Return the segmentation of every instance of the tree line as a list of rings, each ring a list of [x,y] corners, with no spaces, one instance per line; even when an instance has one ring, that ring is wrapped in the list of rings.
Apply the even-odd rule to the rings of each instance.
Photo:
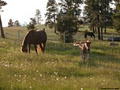
[[[54,28],[54,32],[56,33],[59,32],[59,35],[63,41],[65,36],[65,42],[72,42],[73,40],[73,35],[77,33],[81,24],[85,24],[89,25],[90,30],[91,30],[98,33],[98,40],[103,40],[103,34],[106,33],[107,33],[107,29],[108,27],[117,29],[115,30],[119,32],[120,32],[120,0],[58,0],[48,0],[46,8],[46,12],[45,16],[46,16],[45,26],[47,26],[51,28]],[[40,11],[38,10],[36,10],[36,12],[35,16],[37,19],[37,20],[34,18],[30,18],[31,22],[29,27],[34,27],[33,24],[39,24],[39,22],[41,19]],[[0,1],[0,7],[3,6],[5,6],[7,3],[3,1]],[[4,34],[3,30],[1,27],[1,33],[3,37],[4,35],[2,34]],[[83,10],[80,8],[84,5],[85,5],[84,9]],[[19,21],[16,21],[16,25],[19,25]],[[81,20],[81,16],[82,10],[83,11],[83,15]],[[0,21],[0,25],[2,28],[2,21],[1,23]],[[12,22],[10,21],[9,25],[11,24],[12,26]],[[0,20],[1,21],[1,17]],[[112,7],[113,6],[115,7]]]
[[[42,19],[41,14],[41,13],[39,9],[36,9],[35,16],[32,18],[30,18],[30,21],[28,25],[29,27],[29,25],[32,26],[41,24],[40,21],[42,21],[41,17]],[[12,19],[9,19],[8,23],[8,27],[17,26],[21,26],[20,22],[17,20],[14,21],[14,23]],[[34,29],[33,27],[32,29]]]
[[[103,40],[103,34],[106,33],[107,33],[107,27],[115,28],[119,33],[120,29],[120,0],[59,0],[59,2],[55,2],[58,0],[48,0],[47,5],[46,21],[46,25],[50,27],[50,28],[54,28],[55,34],[57,30],[59,32],[61,37],[63,37],[65,33],[66,40],[67,42],[71,42],[73,39],[72,35],[73,36],[78,31],[80,23],[81,24],[85,24],[89,25],[90,30],[91,30],[98,33],[98,40]],[[84,4],[85,6],[83,10],[83,18],[81,22],[80,16],[81,18],[81,13],[82,9],[81,8]]]

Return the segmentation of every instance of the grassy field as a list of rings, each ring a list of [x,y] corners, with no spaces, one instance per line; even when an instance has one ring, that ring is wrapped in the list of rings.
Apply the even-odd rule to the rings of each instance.
[[[34,50],[29,54],[21,53],[20,50],[22,41],[27,31],[26,27],[12,27],[10,28],[4,28],[6,37],[6,39],[4,39],[0,38],[0,90],[96,90],[100,89],[105,90],[103,89],[111,90],[120,89],[120,47],[120,42],[117,42],[119,46],[110,46],[110,42],[106,41],[106,38],[111,35],[110,33],[106,34],[105,37],[105,41],[92,40],[90,58],[91,59],[84,64],[81,64],[81,60],[80,53],[79,49],[77,47],[73,47],[73,43],[62,44],[64,43],[60,42],[58,36],[54,34],[54,31],[52,30],[47,29],[46,31],[48,36],[48,42],[47,40],[46,50],[44,54],[40,53],[37,56]],[[79,32],[75,35],[75,39],[78,40],[84,40],[83,35],[83,34]],[[81,27],[80,30],[86,30],[87,27]],[[111,31],[115,34],[117,33],[112,30],[108,30]],[[39,27],[43,29],[44,26]]]

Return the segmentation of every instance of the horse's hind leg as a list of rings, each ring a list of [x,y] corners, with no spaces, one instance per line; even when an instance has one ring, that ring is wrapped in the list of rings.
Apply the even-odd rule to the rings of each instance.
[[[42,44],[39,44],[42,51],[44,54],[44,45],[42,48]]]
[[[95,36],[94,34],[94,38],[95,40]]]
[[[85,57],[86,56],[82,55],[82,63],[86,64],[85,63]]]
[[[43,53],[45,50],[46,43],[43,43]]]
[[[82,51],[82,60],[81,60],[85,65],[85,55]]]
[[[28,48],[30,54],[30,47],[31,45],[29,43]]]
[[[89,52],[87,55],[87,59],[89,60]]]
[[[35,50],[38,55],[37,49],[37,46],[38,45],[34,44]]]
[[[95,35],[93,34],[92,35],[92,36],[95,40]]]
[[[87,39],[87,34],[86,35],[85,33],[84,38]]]

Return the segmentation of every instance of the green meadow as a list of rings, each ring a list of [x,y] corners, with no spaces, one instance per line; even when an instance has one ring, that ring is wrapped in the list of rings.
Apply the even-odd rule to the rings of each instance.
[[[33,45],[30,55],[29,53],[22,53],[20,50],[22,42],[23,39],[27,32],[28,31],[26,27],[11,27],[7,28],[7,26],[4,30],[6,38],[4,39],[3,40],[0,36],[0,90],[106,90],[104,89],[111,90],[120,89],[120,42],[115,42],[119,44],[119,46],[110,46],[110,42],[106,40],[108,37],[112,37],[113,34],[119,36],[114,30],[110,29],[108,29],[108,33],[103,35],[105,36],[104,41],[97,40],[97,36],[95,40],[91,39],[92,43],[91,44],[91,50],[90,57],[89,61],[85,60],[85,64],[81,63],[81,61],[80,50],[76,47],[73,46],[73,43],[67,43],[65,44],[60,41],[59,36],[54,33],[54,31],[48,28],[47,27],[46,32],[48,36],[45,53],[43,55],[40,51],[39,55],[36,55]],[[76,41],[79,40],[85,40],[83,36],[83,31],[87,29],[87,27],[83,26],[79,28],[81,32],[78,32],[74,37]],[[43,26],[41,26],[36,28],[41,29],[45,27]]]

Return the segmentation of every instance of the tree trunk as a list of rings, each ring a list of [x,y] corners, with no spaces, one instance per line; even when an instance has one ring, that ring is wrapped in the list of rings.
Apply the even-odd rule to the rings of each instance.
[[[54,33],[56,33],[56,28],[55,17],[55,12],[54,14]]]
[[[100,40],[101,39],[100,34],[100,27],[98,27],[98,40]]]
[[[107,31],[107,28],[105,23],[105,28],[104,32],[106,35]]]
[[[96,33],[96,26],[94,24],[93,29],[93,33]]]
[[[95,33],[97,33],[97,27],[95,25],[94,29],[95,27]]]
[[[98,40],[102,39],[101,38],[100,34],[101,36],[100,31],[100,26],[98,24],[97,29],[98,27]],[[97,20],[99,24],[100,19],[99,21],[99,15],[97,15]]]
[[[4,31],[2,25],[1,14],[0,17],[0,23],[1,35],[2,38],[6,38],[5,37]]]
[[[103,40],[103,28],[101,26],[101,40]]]
[[[56,33],[56,24],[54,27],[54,33]]]

